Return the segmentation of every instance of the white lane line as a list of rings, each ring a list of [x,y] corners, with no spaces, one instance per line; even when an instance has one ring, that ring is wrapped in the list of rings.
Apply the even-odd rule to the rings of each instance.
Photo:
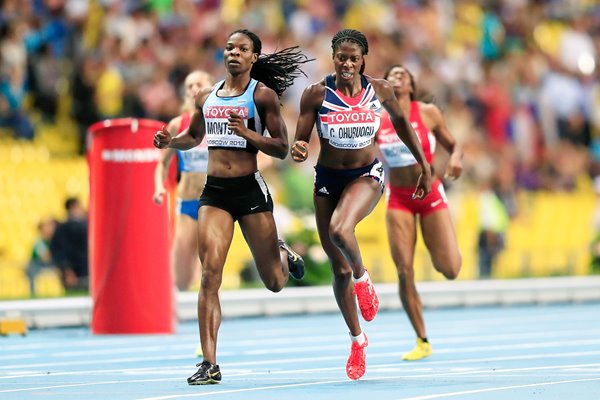
[[[310,333],[323,333],[306,329],[303,324],[296,328],[283,328],[265,331],[257,328],[255,337],[261,337],[265,339],[236,340],[234,344],[241,347],[271,343],[298,343],[304,340],[308,343],[338,338],[338,334],[320,335],[316,337]],[[7,344],[2,346],[3,351],[28,350],[60,347],[68,343],[70,348],[77,347],[95,347],[100,346],[113,347],[118,345],[131,346],[131,339],[120,337],[90,336],[78,341],[77,337],[70,341],[44,340],[37,343],[17,344]],[[509,326],[519,326],[519,318],[531,321],[531,317],[526,315],[512,317],[491,319],[469,319],[452,321],[453,326],[469,326],[470,329],[444,330],[445,333],[454,332],[458,338],[473,334],[473,327],[483,326],[488,327],[494,325]],[[136,343],[151,343],[159,341],[162,345],[170,342],[179,343],[188,339],[192,343],[198,340],[198,333],[190,334],[186,333],[174,335],[136,335]],[[407,325],[402,321],[395,321],[380,323],[377,328],[378,337],[396,337],[398,333],[398,328]],[[564,316],[553,313],[549,315],[535,315],[535,321],[548,321],[561,320],[561,326],[565,326]],[[435,326],[447,322],[434,320],[428,323],[431,325],[430,330],[435,330]],[[304,338],[300,337],[289,338],[290,335],[297,334],[299,330],[305,334]],[[221,333],[222,340],[226,340],[231,335],[226,332]],[[511,337],[522,337],[520,332],[514,332]],[[268,337],[267,333],[273,334],[273,332],[278,332],[277,337]],[[435,341],[442,343],[448,338],[441,338]],[[538,335],[546,335],[549,331],[543,331]],[[477,340],[486,340],[479,335]],[[573,317],[573,313],[569,311],[569,317]],[[584,318],[587,322],[593,319]],[[507,336],[497,336],[502,339]],[[567,331],[569,335],[573,331]]]
[[[115,358],[107,360],[81,360],[69,362],[56,362],[32,364],[5,366],[6,365],[0,366],[0,370],[12,370],[20,368],[25,368],[29,369],[34,368],[52,367],[63,366],[72,366],[95,365],[102,363],[105,364],[109,364],[133,362],[144,362],[155,361],[159,362],[162,360],[190,360],[195,357],[191,355],[171,356],[158,356],[146,357],[137,357]]]
[[[554,370],[600,366],[599,362],[590,364],[572,364],[548,366],[528,367],[505,369],[496,369],[492,370],[492,367],[480,368],[482,367],[465,369],[458,371],[455,367],[447,371],[437,371],[433,369],[422,368],[418,369],[409,368],[398,364],[385,364],[369,366],[368,370],[371,374],[374,372],[387,373],[404,373],[404,375],[395,375],[391,377],[368,377],[368,380],[387,379],[395,377],[400,378],[424,378],[437,377],[460,376],[476,377],[487,376],[499,378],[507,376],[506,372],[521,372]],[[295,376],[302,374],[312,374],[320,372],[328,372],[345,369],[343,367],[330,367],[326,368],[319,368],[292,370],[277,370],[244,372],[227,374],[228,378],[240,376],[259,375],[280,375],[291,374]],[[600,374],[597,373],[591,376],[597,376]],[[419,375],[414,373],[419,371]],[[525,377],[523,374],[518,376]],[[528,378],[533,375],[527,375]]]
[[[82,383],[69,384],[46,386],[14,389],[0,390],[0,393],[8,393],[21,392],[52,389],[71,387],[98,386],[96,385],[110,385],[124,383],[145,383],[150,382],[173,381],[177,381],[182,379],[180,378],[162,378],[160,379],[149,379],[139,380],[117,381],[88,382]]]
[[[488,353],[494,351],[520,350],[550,348],[562,347],[565,348],[585,346],[600,344],[600,339],[590,340],[574,340],[525,343],[517,343],[509,345],[487,346],[480,346],[446,349],[436,349],[435,354],[453,354],[471,352],[483,352]],[[52,367],[81,366],[85,365],[106,364],[111,364],[129,362],[143,362],[167,360],[189,360],[193,358],[191,355],[185,354],[178,355],[164,356],[159,355],[144,357],[130,357],[114,358],[102,360],[97,358],[92,360],[57,361],[48,363],[0,365],[0,371],[7,370],[25,369]],[[306,349],[298,348],[272,349],[267,350],[250,350],[242,352],[222,352],[219,356],[224,357],[234,355],[238,356],[242,355],[285,354],[306,353]],[[347,350],[347,344],[337,344],[335,345],[311,347],[311,351]],[[369,348],[376,349],[385,349],[391,347],[397,347],[397,341],[391,341],[380,343],[373,343]],[[305,360],[305,357],[300,359],[280,360],[282,359],[270,360],[262,360],[252,361],[253,363],[292,362],[296,362],[296,360]],[[316,357],[315,360],[324,359],[338,359],[332,356],[322,358]],[[396,352],[386,352],[386,355],[396,355]]]
[[[13,344],[4,344],[0,347],[3,351],[18,350],[33,350],[38,349],[55,348],[67,345],[71,348],[76,346],[79,347],[95,347],[102,346],[113,347],[118,345],[127,346],[131,346],[133,339],[136,344],[153,343],[159,342],[165,344],[171,342],[176,344],[189,339],[190,343],[198,339],[198,333],[194,334],[156,335],[131,335],[125,338],[121,337],[93,336],[89,332],[89,336],[84,339],[79,339],[75,337],[68,337],[64,340],[52,340],[52,338],[39,338],[40,342]],[[28,341],[38,338],[35,331],[27,337]],[[43,330],[40,334],[44,335]],[[86,336],[88,334],[86,329]]]
[[[452,377],[465,376],[470,378],[475,377],[489,377],[502,378],[506,376],[502,372],[535,371],[542,370],[542,371],[573,368],[594,367],[600,366],[599,362],[590,364],[569,364],[563,365],[501,369],[495,370],[492,375],[489,368],[454,372],[450,371],[446,372],[438,372],[428,371],[417,374],[384,376],[376,377],[369,377],[362,381],[397,379],[403,378],[412,379],[420,378],[429,379],[437,377]],[[58,385],[1,390],[0,393],[20,392],[68,387],[91,386],[114,384],[122,384],[148,382],[179,381],[184,378],[178,377],[176,378],[166,378],[123,380],[116,380],[96,382],[86,382],[63,385]],[[319,368],[296,370],[276,371],[272,370],[266,371],[254,371],[250,372],[244,371],[227,375],[229,379],[240,376],[246,378],[249,376],[256,376],[278,374],[292,374],[296,376],[302,373],[312,373],[326,371],[343,370],[343,367],[332,367],[330,368]],[[323,382],[310,382],[305,383],[264,387],[265,388],[274,388],[313,385],[323,384]],[[373,366],[370,371],[392,367],[400,367],[396,364],[389,364],[385,365]],[[177,395],[171,395],[177,397],[187,397],[188,395],[183,396]],[[246,389],[237,389],[236,391],[246,391]],[[349,380],[345,379],[338,382],[346,382]]]
[[[348,379],[342,380],[335,380],[315,382],[301,383],[297,384],[277,385],[249,388],[227,390],[197,393],[181,395],[170,395],[138,399],[141,400],[163,400],[176,398],[195,397],[202,397],[216,395],[249,392],[277,389],[297,387],[313,386],[331,384],[353,382]]]
[[[137,399],[140,400],[164,400],[180,398],[187,398],[212,396],[247,392],[264,391],[276,389],[284,389],[296,387],[323,385],[337,383],[350,383],[353,381],[347,380],[339,380],[315,382],[295,384],[279,385],[274,385],[250,388],[216,391],[178,395],[169,395],[153,397],[148,397]],[[465,394],[488,392],[513,389],[517,388],[542,386],[600,380],[600,378],[594,378],[590,379],[583,379],[560,381],[549,382],[521,385],[465,391],[438,395],[434,395],[406,398],[400,400],[424,400],[445,397],[450,397]],[[378,380],[397,379],[397,377],[384,377],[386,378],[372,379],[368,380]]]
[[[32,354],[29,353],[25,354],[15,354],[4,356],[0,356],[0,361],[11,360],[17,359],[18,360],[22,360],[36,358],[43,357],[43,355],[41,354]]]
[[[63,358],[81,356],[88,358],[92,355],[102,355],[131,354],[131,347],[78,351],[66,351],[47,354],[43,353],[35,353],[15,354],[0,356],[0,361],[33,359],[31,358]],[[559,346],[564,346],[563,342],[537,342],[530,344],[524,343],[505,345],[486,346],[456,347],[446,349],[435,347],[435,354],[448,354],[462,352],[491,351],[496,350],[537,348]],[[307,350],[298,345],[301,340],[292,342],[296,345],[291,347],[260,349],[254,349],[238,351],[226,351],[219,353],[220,357],[247,355],[286,354],[303,353]],[[175,352],[179,350],[185,350],[190,354],[192,345],[166,346],[156,345],[143,347],[145,353]],[[398,347],[409,342],[405,340],[392,340],[390,341],[381,341],[371,344],[369,348]],[[317,351],[338,350],[346,348],[346,344],[339,344],[339,334],[335,339],[337,344],[328,345],[312,346],[310,350]],[[455,338],[435,340],[436,344],[472,343],[476,338],[463,337],[462,339]],[[546,336],[550,338],[558,336],[563,339],[564,335],[551,334],[547,335],[537,335],[533,333],[528,333],[520,336],[511,336],[511,342],[521,341],[528,337],[533,338]],[[582,339],[578,341],[569,340],[569,343],[576,343],[580,345],[600,344],[600,339]],[[478,337],[477,343],[498,341],[502,336]],[[576,337],[592,336],[596,337],[600,336],[600,330],[579,333]],[[318,338],[309,342],[323,343],[322,339]],[[105,361],[96,358],[96,363],[101,363]],[[23,365],[30,368],[31,364]],[[68,362],[78,362],[74,360]],[[0,370],[4,369],[0,365]]]
[[[89,358],[90,355],[95,355],[126,354],[130,354],[132,349],[131,342],[129,346],[121,348],[97,349],[89,349],[78,351],[64,351],[62,352],[45,354],[44,356],[51,357],[62,357],[60,358],[83,356]],[[165,352],[170,352],[181,350],[189,352],[196,347],[197,341],[195,342],[190,342],[186,344],[174,345],[162,345],[158,343],[154,343],[151,345],[144,345],[143,348],[144,353]],[[138,347],[137,343],[135,347]]]
[[[224,341],[224,346],[232,350],[220,354],[220,356],[246,354],[257,355],[262,352],[271,353],[275,351],[294,353],[294,349],[300,348],[299,344],[311,344],[318,343],[322,345],[329,342],[339,343],[339,335],[320,335],[318,336],[302,336],[295,338],[281,338],[272,340],[256,340]],[[576,331],[578,330],[535,332],[524,332],[513,334],[508,338],[506,334],[500,335],[472,335],[452,337],[447,336],[434,339],[436,345],[470,343],[475,341],[479,343],[509,341],[514,342],[529,339],[547,339],[556,338],[563,339],[573,336],[581,340],[588,335],[595,338],[600,337],[600,329]],[[5,354],[10,351],[16,351],[10,346],[3,346],[0,361],[5,360],[28,358],[57,357],[70,357],[83,356],[87,358],[90,354],[97,355],[107,355],[131,352],[131,340],[122,343],[124,347],[115,347],[111,342],[110,346],[102,340],[97,340],[94,349],[71,350],[78,347],[77,342],[69,342],[69,351],[46,353],[37,353]],[[386,332],[377,331],[372,334],[372,347],[379,347],[390,344],[395,347],[413,343],[412,338],[399,338],[397,330]],[[155,352],[183,350],[190,350],[197,341],[194,336],[194,340],[189,340],[189,344],[167,344],[163,342],[154,342],[141,346],[136,342],[136,346],[143,347],[145,353]],[[234,351],[238,347],[246,348],[269,347],[267,351],[258,349]],[[283,349],[273,349],[274,344],[283,345]],[[391,338],[394,340],[381,342],[381,338]],[[186,338],[180,338],[179,343],[184,342]],[[444,352],[444,350],[436,349],[436,353]],[[92,347],[93,342],[85,345]],[[56,346],[51,346],[50,349],[56,349]],[[16,345],[21,349],[24,345]]]
[[[527,355],[488,357],[445,360],[428,360],[421,366],[431,366],[451,364],[466,364],[488,362],[515,361],[557,358],[586,357],[594,356],[600,354],[600,350],[596,351],[569,352],[559,353],[547,353]],[[6,379],[36,377],[49,377],[61,375],[87,375],[113,373],[122,373],[134,371],[152,371],[158,369],[165,369],[165,367],[158,368],[154,367],[143,368],[135,367],[133,368],[111,369],[106,369],[83,371],[52,372],[50,375],[45,372],[34,371],[30,373],[17,375],[13,373],[6,375],[0,375],[0,379]],[[226,364],[228,368],[241,367],[253,367],[264,365],[271,367],[276,365],[295,364],[310,362],[318,362],[338,360],[344,362],[346,355],[342,354],[338,356],[297,358],[283,359],[275,359],[255,361],[233,362]],[[388,352],[379,354],[368,354],[370,360],[375,359],[396,358],[400,360],[401,353],[393,353]],[[411,369],[415,367],[413,363],[402,363],[398,362],[389,364],[384,364],[379,366],[391,366]],[[181,370],[190,370],[190,365],[181,365],[177,366],[171,366],[167,368]],[[325,371],[339,369],[336,367],[317,369],[320,371]],[[91,362],[88,364],[95,364],[95,362]],[[275,370],[271,373],[278,373]]]
[[[479,335],[467,336],[459,336],[453,337],[445,335],[438,338],[433,339],[435,343],[446,344],[456,344],[475,341],[480,342],[495,342],[503,340],[514,341],[529,339],[538,339],[542,338],[546,339],[555,338],[564,338],[573,336],[577,338],[582,338],[586,336],[596,337],[600,333],[600,329],[589,329],[587,330],[569,330],[559,331],[555,330],[539,332],[540,331],[535,331],[512,333],[507,337],[506,333],[499,335],[487,335],[483,336]]]
[[[508,327],[518,327],[525,323],[530,324],[533,317],[539,323],[559,321],[561,323],[556,326],[566,326],[565,321],[570,324],[580,321],[584,321],[587,325],[591,321],[595,321],[597,316],[597,310],[590,307],[590,310],[581,310],[577,306],[575,314],[571,308],[566,308],[563,310],[551,310],[553,312],[540,315],[534,306],[530,313],[518,314],[512,314],[506,317],[488,318],[486,316],[463,319],[455,319],[451,317],[444,319],[440,318],[440,314],[432,313],[431,310],[424,310],[426,318],[429,317],[428,326],[435,329],[438,326],[443,326],[446,331],[454,332],[459,335],[473,333],[473,327],[484,327],[501,326],[505,329]],[[307,332],[317,332],[311,327],[309,331],[304,325],[299,324],[293,327],[272,328],[263,328],[252,331],[259,337],[275,338],[283,336],[295,335],[299,330]],[[406,326],[404,312],[401,310],[391,312],[397,315],[385,313],[382,318],[386,318],[377,321],[379,327],[383,328],[396,329],[400,326]],[[511,312],[518,311],[519,307],[509,307],[507,308],[497,307],[496,311],[510,310]],[[455,329],[447,329],[449,323],[454,327],[460,327]],[[547,311],[542,305],[537,309]],[[400,319],[395,318],[400,315]],[[343,324],[338,325],[343,327]]]
[[[533,349],[557,347],[584,346],[595,345],[600,344],[600,338],[598,339],[576,340],[554,341],[526,343],[515,343],[503,345],[496,345],[461,347],[441,349],[435,348],[435,354],[448,354],[485,351],[488,352],[511,350]],[[285,354],[306,353],[306,349],[298,347],[292,348],[279,348],[257,349],[245,351],[238,353],[244,355],[254,355]],[[312,346],[311,351],[319,352],[331,350],[346,349],[347,344],[338,344],[335,345]],[[398,341],[380,341],[375,343],[371,342],[369,346],[372,349],[397,347]]]
[[[91,370],[66,371],[64,372],[53,372],[49,374],[45,372],[34,371],[27,373],[9,373],[6,375],[0,376],[0,379],[11,379],[34,378],[45,377],[68,376],[87,375],[91,376],[100,375],[108,375],[115,374],[113,375],[130,374],[156,374],[167,369],[166,367],[158,367],[139,368],[125,368],[113,369]],[[176,366],[168,368],[170,372],[175,371],[179,371],[184,374],[190,371],[190,365],[186,366]]]
[[[583,382],[600,381],[600,378],[590,378],[588,379],[562,380],[560,381],[543,382],[531,384],[515,385],[481,389],[464,391],[456,392],[452,392],[429,395],[413,397],[403,398],[398,400],[426,400],[458,396],[472,394],[491,392],[523,388],[547,386]]]

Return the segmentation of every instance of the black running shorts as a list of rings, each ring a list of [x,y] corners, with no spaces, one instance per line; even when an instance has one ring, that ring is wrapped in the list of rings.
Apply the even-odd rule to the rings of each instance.
[[[203,192],[199,200],[199,207],[206,206],[210,206],[222,209],[231,214],[234,220],[238,220],[245,215],[268,211],[273,212],[273,202],[267,186],[259,171],[252,174],[240,177],[226,178],[208,176]]]

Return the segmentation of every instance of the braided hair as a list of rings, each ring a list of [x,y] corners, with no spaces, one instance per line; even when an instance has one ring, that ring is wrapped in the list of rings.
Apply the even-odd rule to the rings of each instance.
[[[350,42],[358,45],[361,48],[363,56],[368,54],[368,41],[365,35],[361,32],[357,30],[351,29],[343,29],[335,34],[332,39],[332,49],[335,53],[335,49],[342,43],[346,42]],[[360,69],[359,73],[363,74],[367,63],[363,61],[363,63]]]
[[[299,67],[300,65],[314,60],[309,58],[304,54],[298,50],[300,46],[293,46],[271,54],[261,54],[262,48],[262,44],[260,38],[254,33],[246,29],[240,29],[231,33],[228,38],[235,34],[239,33],[243,34],[249,38],[253,45],[253,52],[258,55],[256,62],[254,63],[250,72],[250,77],[261,82],[276,92],[280,98],[286,89],[292,85],[294,80],[301,75],[307,76]]]
[[[414,77],[410,71],[407,68],[400,64],[395,64],[391,66],[384,72],[383,78],[387,80],[388,77],[391,72],[394,68],[401,68],[405,70],[408,75],[410,79],[410,85],[412,89],[412,91],[409,95],[410,100],[412,101],[416,101],[416,92],[417,94],[416,83]]]

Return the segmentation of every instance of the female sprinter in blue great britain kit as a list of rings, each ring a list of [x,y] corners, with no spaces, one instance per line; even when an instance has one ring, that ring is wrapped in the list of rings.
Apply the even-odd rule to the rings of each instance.
[[[318,82],[306,88],[302,96],[294,143],[291,152],[294,161],[301,162],[308,157],[308,142],[315,124],[320,138],[320,152],[315,170],[314,200],[316,221],[321,242],[330,262],[334,278],[333,287],[336,300],[348,328],[351,341],[350,355],[346,365],[346,371],[349,378],[355,380],[363,376],[366,369],[366,348],[369,342],[361,328],[357,314],[357,303],[364,320],[370,321],[375,318],[380,304],[369,275],[363,263],[355,232],[356,227],[374,208],[382,195],[384,187],[384,167],[376,156],[375,136],[379,128],[381,108],[387,110],[396,132],[415,156],[422,172],[419,178],[413,195],[420,199],[431,191],[431,171],[415,134],[397,102],[391,85],[385,80],[372,78],[364,74],[365,57],[368,53],[368,41],[360,31],[346,29],[336,33],[332,40],[332,56],[334,72]]]

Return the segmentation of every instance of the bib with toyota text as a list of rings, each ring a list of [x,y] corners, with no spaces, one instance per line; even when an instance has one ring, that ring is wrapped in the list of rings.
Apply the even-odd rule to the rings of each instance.
[[[365,77],[361,75],[362,90],[358,96],[351,98],[346,96],[335,88],[335,83],[332,75],[328,75],[325,79],[326,90],[324,99],[318,114],[317,129],[320,138],[327,140],[332,147],[340,149],[361,149],[371,145],[380,124],[381,105],[372,86]]]
[[[247,140],[229,129],[229,124],[228,119],[231,112],[235,113],[241,116],[246,127],[262,135],[264,134],[264,128],[255,105],[253,95],[258,81],[251,79],[244,93],[238,96],[226,97],[221,97],[217,96],[217,92],[222,88],[224,81],[217,83],[203,105],[203,114],[205,122],[207,144],[209,149],[217,148],[242,150],[256,153],[257,149],[246,141]]]

